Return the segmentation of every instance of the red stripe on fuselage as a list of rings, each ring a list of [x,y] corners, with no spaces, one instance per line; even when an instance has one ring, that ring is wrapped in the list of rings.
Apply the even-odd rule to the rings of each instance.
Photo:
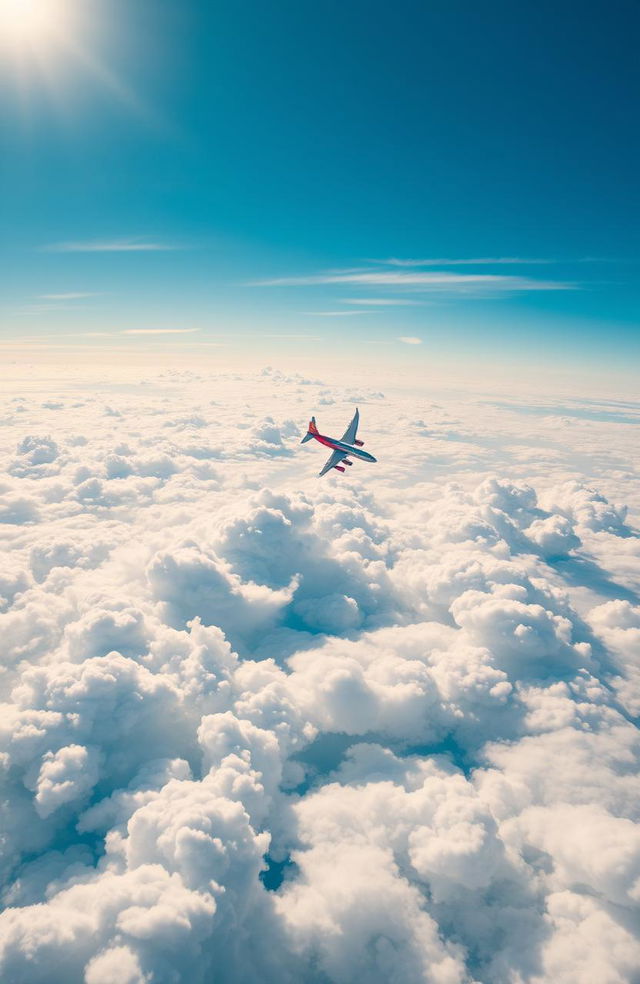
[[[313,435],[316,440],[320,443],[335,450],[345,450],[339,447],[336,443],[329,438],[316,432]]]

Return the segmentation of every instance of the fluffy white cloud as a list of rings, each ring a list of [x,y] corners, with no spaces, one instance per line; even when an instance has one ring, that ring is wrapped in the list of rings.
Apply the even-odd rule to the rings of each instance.
[[[638,461],[617,424],[562,415],[472,396],[433,403],[384,388],[348,388],[268,368],[256,376],[170,371],[143,380],[65,379],[45,398],[37,373],[9,393],[3,422],[0,533],[7,561],[0,575],[0,627],[3,642],[0,765],[3,771],[0,977],[14,984],[170,984],[177,981],[444,984],[489,980],[498,984],[632,983],[640,960],[640,731],[640,575]],[[356,400],[362,402],[362,433],[379,461],[318,482],[318,448],[298,443],[310,411],[324,406],[322,429],[340,434]]]
[[[35,786],[35,807],[40,817],[45,818],[62,806],[86,795],[92,790],[98,779],[99,771],[98,767],[99,753],[96,749],[91,749],[78,745],[69,745],[57,750],[57,752],[48,751],[43,757]]]

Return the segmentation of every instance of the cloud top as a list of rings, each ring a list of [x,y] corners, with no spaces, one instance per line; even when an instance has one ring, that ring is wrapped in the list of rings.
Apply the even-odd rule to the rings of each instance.
[[[0,624],[4,652],[0,763],[4,771],[0,978],[32,984],[164,984],[173,981],[448,984],[633,980],[640,959],[639,713],[640,594],[635,447],[616,421],[521,414],[506,395],[500,408],[468,393],[462,398],[337,384],[269,368],[255,375],[172,368],[140,378],[108,378],[97,368],[79,379],[24,372],[5,388],[0,519],[7,557],[0,573]],[[310,412],[322,413],[330,434],[348,422],[355,400],[361,408],[360,435],[379,463],[320,483],[315,449],[299,443]]]

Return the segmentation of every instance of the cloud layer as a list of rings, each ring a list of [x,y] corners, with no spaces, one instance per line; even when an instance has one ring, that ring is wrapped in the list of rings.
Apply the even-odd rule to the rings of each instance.
[[[640,599],[637,470],[628,424],[579,416],[589,405],[573,400],[566,413],[467,396],[435,402],[365,387],[342,387],[269,369],[252,377],[171,371],[141,379],[48,379],[34,371],[13,383],[2,412],[0,530],[8,559],[0,575],[0,625],[4,646],[0,757],[4,771],[0,977],[17,984],[168,984],[172,982],[434,982],[632,982],[640,964],[639,675]],[[362,415],[361,434],[379,462],[318,483],[319,449],[300,445],[301,426],[315,410],[321,429],[340,434],[357,401]]]

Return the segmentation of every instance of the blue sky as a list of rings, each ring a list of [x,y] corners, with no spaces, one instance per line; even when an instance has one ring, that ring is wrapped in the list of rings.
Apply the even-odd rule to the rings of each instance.
[[[640,13],[636,2],[576,5],[453,2],[347,3],[222,3],[32,0],[51,17],[46,31],[36,24],[16,38],[11,10],[18,0],[3,0],[4,66],[1,71],[3,339],[50,344],[224,346],[313,352],[339,341],[354,346],[409,348],[420,358],[441,354],[591,363],[617,368],[638,353],[638,185],[639,161],[637,41]]]

